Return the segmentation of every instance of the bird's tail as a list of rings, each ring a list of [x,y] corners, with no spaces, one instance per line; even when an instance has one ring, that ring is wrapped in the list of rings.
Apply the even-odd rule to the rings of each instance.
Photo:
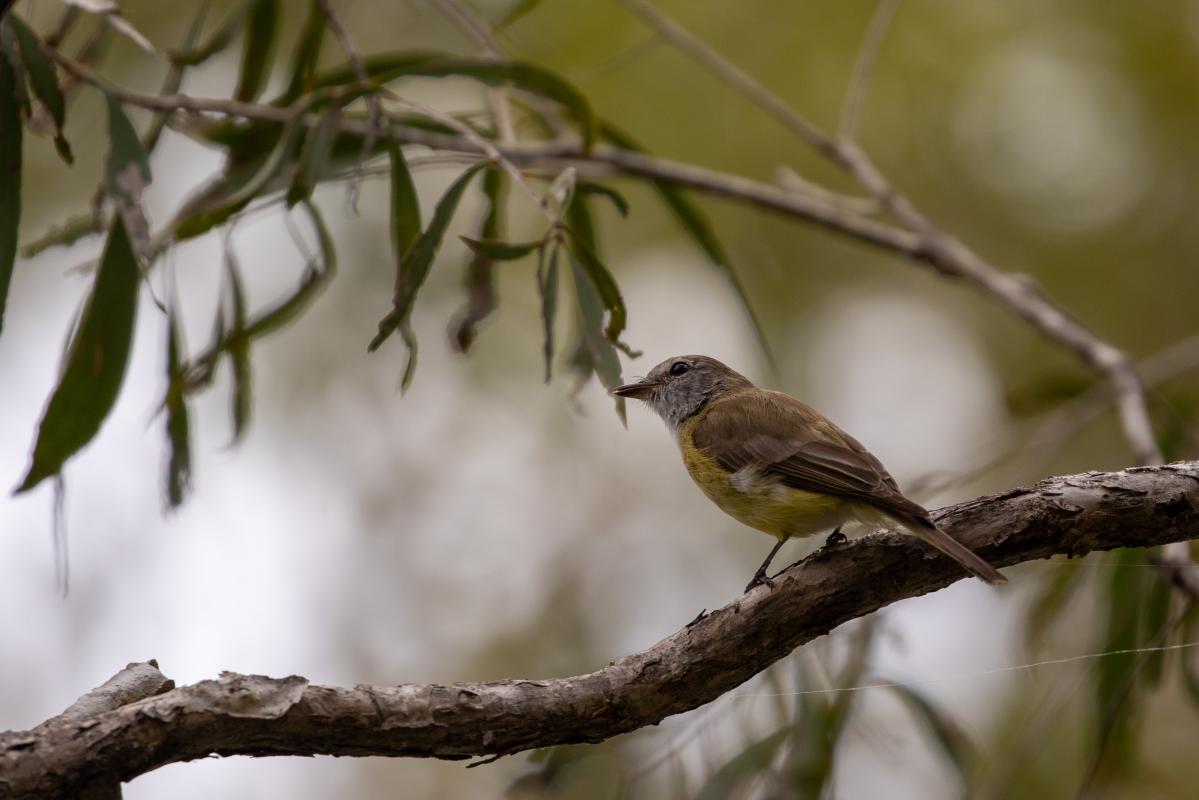
[[[900,521],[913,533],[929,544],[956,561],[973,574],[992,585],[1002,585],[1007,583],[1007,579],[993,566],[939,528],[930,519],[906,516]]]

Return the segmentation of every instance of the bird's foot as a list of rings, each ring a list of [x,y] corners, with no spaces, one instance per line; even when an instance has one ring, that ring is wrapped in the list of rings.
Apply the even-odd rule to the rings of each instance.
[[[824,546],[830,548],[835,547],[844,543],[847,541],[846,535],[841,532],[839,527],[827,536]]]
[[[752,578],[745,588],[745,593],[749,592],[756,587],[760,585],[765,585],[772,589],[775,587],[775,581],[765,573],[765,571],[760,570]]]

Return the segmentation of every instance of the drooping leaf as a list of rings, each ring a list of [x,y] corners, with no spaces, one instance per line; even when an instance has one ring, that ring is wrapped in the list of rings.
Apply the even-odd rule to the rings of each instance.
[[[727,256],[709,221],[702,211],[688,199],[682,190],[666,181],[654,181],[653,185],[668,209],[689,236],[705,254],[713,265],[729,282],[742,306],[757,338],[759,346],[770,363],[775,363],[764,328],[751,303],[738,275],[733,269]],[[638,142],[626,133],[604,121],[599,126],[599,137],[623,149],[641,153],[645,151]]]
[[[545,366],[545,383],[549,383],[552,376],[552,365],[555,347],[554,340],[554,329],[558,300],[559,244],[556,240],[550,247],[550,253],[547,261],[544,244],[539,250],[537,277],[538,292],[541,305],[541,313],[543,325],[543,351]]]
[[[109,93],[105,93],[108,109],[110,149],[105,169],[105,189],[115,204],[124,221],[136,252],[144,252],[149,238],[149,227],[140,205],[142,191],[152,180],[148,157],[136,132],[118,100]]]
[[[66,365],[40,422],[29,471],[15,493],[26,492],[48,477],[59,474],[64,463],[93,439],[115,403],[125,374],[132,342],[140,278],[139,265],[122,218],[118,214],[114,219],[91,292],[66,357]]]
[[[517,260],[527,256],[545,244],[544,240],[536,240],[525,242],[505,242],[492,239],[474,239],[464,236],[458,237],[475,253],[497,261],[504,261]]]
[[[242,26],[242,22],[258,0],[243,0],[226,20],[203,45],[196,48],[188,47],[169,50],[168,55],[172,63],[183,66],[196,66],[202,64],[214,55],[224,50],[231,43]]]
[[[169,451],[166,478],[168,508],[174,509],[180,506],[190,488],[192,464],[191,458],[190,413],[186,395],[182,388],[181,328],[177,308],[172,305],[168,312],[167,373],[168,387],[179,387],[173,390],[169,388],[165,404],[166,414],[166,431]]]
[[[218,306],[212,345],[193,360],[185,385],[172,387],[190,392],[208,385],[221,358],[240,348],[248,348],[252,342],[285,326],[299,315],[303,310],[330,281],[336,272],[336,254],[331,238],[319,212],[310,202],[303,201],[299,205],[308,215],[317,237],[320,253],[307,264],[300,283],[294,292],[257,316],[246,320],[242,327],[226,325],[223,306]]]
[[[42,51],[40,39],[18,15],[10,13],[5,19],[5,24],[10,25],[15,34],[32,89],[39,101],[50,114],[55,126],[55,148],[64,161],[69,164],[73,163],[73,157],[69,144],[63,136],[63,127],[65,123],[65,102],[54,67]]]
[[[1025,640],[1028,647],[1033,650],[1042,642],[1058,614],[1071,598],[1087,571],[1081,567],[1081,562],[1078,558],[1052,562],[1059,567],[1038,589],[1025,614]]]
[[[244,41],[239,82],[234,96],[237,101],[249,102],[258,97],[269,76],[271,61],[276,44],[280,6],[278,0],[251,0]]]
[[[289,85],[281,100],[283,104],[290,105],[304,93],[316,87],[316,71],[327,21],[319,0],[310,0],[308,14],[293,53],[291,65],[291,76]]]
[[[331,111],[324,115],[316,126],[308,130],[300,156],[298,165],[286,198],[289,208],[301,201],[309,198],[322,177],[330,174],[329,163],[337,136],[337,126],[340,120],[340,113]]]
[[[24,74],[25,70],[19,54],[19,49],[13,29],[5,24],[0,24],[0,56],[7,61],[9,68],[13,71],[14,79],[12,86],[12,93],[17,103],[20,114],[27,118],[31,117],[33,112],[31,100]]]
[[[225,194],[219,194],[206,203],[188,202],[179,214],[179,221],[174,224],[176,239],[183,240],[201,235],[222,223],[266,191],[272,179],[283,173],[286,167],[294,165],[300,150],[299,146],[306,128],[302,119],[312,107],[323,102],[324,98],[309,96],[296,102],[288,123],[284,125],[274,146],[270,153],[242,183],[229,186],[232,190]]]
[[[251,405],[252,378],[250,369],[249,338],[245,333],[247,324],[246,304],[239,269],[231,248],[226,248],[225,265],[231,312],[231,327],[227,338],[228,344],[227,348],[232,368],[232,399],[233,445],[240,440],[248,424]]]
[[[1161,647],[1169,644],[1169,621],[1171,600],[1174,595],[1170,582],[1161,575],[1154,574],[1149,577],[1145,601],[1143,605],[1142,638],[1146,645]],[[1166,655],[1165,651],[1144,653],[1140,676],[1142,684],[1149,689],[1158,686],[1161,680]]]
[[[106,92],[109,117],[110,154],[105,168],[106,190],[116,201],[138,202],[141,190],[152,181],[148,157],[134,128],[117,99]]]
[[[569,248],[573,259],[582,266],[608,315],[608,321],[604,334],[610,342],[632,357],[640,355],[619,340],[627,322],[627,313],[623,298],[612,274],[599,258],[596,234],[589,209],[583,196],[579,195],[571,202],[567,212],[571,236]]]
[[[19,101],[16,95],[16,84],[21,80],[6,54],[0,49],[0,331],[2,331],[6,300],[15,264],[21,207],[22,143],[23,132],[20,115]]]
[[[580,91],[563,78],[548,70],[526,62],[460,58],[430,51],[402,51],[369,56],[364,59],[364,69],[371,79],[384,83],[403,77],[458,77],[469,78],[491,86],[504,86],[510,84],[528,92],[550,99],[561,105],[580,126],[585,150],[589,149],[596,136],[597,124],[590,103]],[[351,64],[346,64],[315,76],[313,86],[342,86],[357,83],[356,72]],[[278,104],[293,96],[289,93],[274,102]]]
[[[468,299],[465,306],[450,323],[450,340],[459,352],[467,352],[476,338],[478,324],[491,314],[497,305],[494,270],[494,259],[485,251],[490,247],[487,243],[480,247],[472,246],[472,242],[495,243],[503,237],[502,217],[505,200],[504,193],[505,179],[501,170],[490,170],[483,175],[482,192],[488,205],[483,217],[479,239],[473,240],[461,237],[474,252],[466,267],[465,284]]]
[[[399,264],[417,242],[421,234],[422,227],[419,201],[409,167],[399,144],[390,137],[387,144],[390,166],[391,187],[390,228],[393,250]]]
[[[379,323],[378,332],[368,346],[368,351],[373,352],[398,328],[409,320],[417,292],[427,276],[464,191],[471,180],[487,163],[481,162],[469,168],[458,177],[439,201],[428,227],[407,252],[402,255],[397,251],[398,261],[396,291],[392,310]],[[415,339],[409,332],[408,341],[411,362],[412,344]]]
[[[1131,652],[1145,643],[1148,632],[1143,630],[1141,609],[1147,598],[1149,577],[1138,565],[1143,559],[1136,550],[1117,551],[1115,566],[1111,567],[1106,592],[1106,627],[1101,651],[1109,654],[1095,666],[1096,729],[1100,740],[1104,739],[1104,762],[1119,772],[1131,766],[1135,741],[1134,730],[1136,704],[1133,698],[1140,662],[1138,654]]]
[[[910,686],[891,683],[887,687],[900,698],[914,717],[925,727],[933,741],[949,763],[958,773],[965,786],[968,779],[969,771],[975,752],[975,747],[969,738],[953,720],[942,712],[930,699]]]
[[[618,191],[608,186],[591,181],[583,180],[577,180],[575,184],[575,191],[583,195],[596,195],[608,198],[622,217],[627,217],[629,212],[629,205],[625,197]]]
[[[746,783],[759,777],[768,770],[780,748],[787,740],[790,731],[788,726],[774,732],[750,744],[711,775],[696,796],[696,800],[724,800],[728,798],[741,796],[739,792]]]
[[[611,389],[623,383],[620,363],[616,348],[603,332],[603,321],[604,307],[586,269],[579,264],[573,250],[568,249],[579,311],[580,350],[576,358],[576,366],[586,366],[588,371],[593,370],[605,388]],[[616,411],[623,424],[628,425],[624,398],[614,397]],[[586,362],[581,361],[578,357],[586,357]]]

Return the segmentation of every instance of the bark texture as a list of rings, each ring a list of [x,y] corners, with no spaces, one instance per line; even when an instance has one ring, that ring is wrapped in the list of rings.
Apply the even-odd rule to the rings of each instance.
[[[117,796],[119,783],[169,763],[213,755],[288,755],[397,756],[463,759],[563,744],[601,741],[705,704],[736,687],[797,647],[844,623],[902,599],[932,592],[966,576],[959,566],[908,535],[881,533],[816,553],[778,577],[774,588],[759,587],[638,654],[623,657],[589,674],[557,679],[338,688],[314,685],[301,677],[272,678],[225,673],[218,679],[172,689],[153,663],[134,664],[65,712],[30,731],[0,733],[0,797]],[[1146,547],[1199,538],[1199,461],[1059,477],[945,508],[933,515],[938,524],[996,566],[1123,547]]]

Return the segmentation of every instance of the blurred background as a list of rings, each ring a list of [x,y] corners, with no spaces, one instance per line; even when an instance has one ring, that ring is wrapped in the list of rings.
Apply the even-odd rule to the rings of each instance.
[[[662,639],[698,614],[733,600],[771,543],[716,511],[691,484],[660,421],[630,406],[626,431],[594,378],[577,393],[567,369],[543,386],[539,308],[532,258],[498,265],[499,304],[467,357],[452,348],[446,327],[462,304],[467,248],[448,236],[413,315],[423,347],[414,385],[402,398],[396,388],[404,357],[397,341],[368,356],[366,345],[390,304],[394,267],[388,236],[386,180],[366,180],[356,216],[341,184],[316,191],[339,252],[341,272],[306,314],[254,347],[253,422],[237,447],[230,443],[228,372],[194,402],[195,492],[178,512],[163,512],[163,315],[143,301],[126,386],[100,437],[66,467],[70,594],[55,590],[50,485],[0,504],[0,728],[29,728],[131,662],[153,657],[179,685],[237,670],[337,684],[536,678],[583,673]],[[1199,714],[1187,649],[1159,657],[1073,658],[1116,649],[1133,625],[1135,643],[1161,643],[1166,633],[1135,616],[1142,604],[1166,602],[1144,551],[1020,565],[1003,592],[969,580],[837,629],[711,705],[601,745],[513,756],[479,769],[423,760],[232,758],[169,766],[128,784],[126,798],[511,797],[1073,797],[1191,798],[1198,778]],[[1138,359],[1175,358],[1153,386],[1153,419],[1168,458],[1195,456],[1189,437],[1199,406],[1199,343],[1167,350],[1198,330],[1199,1],[1116,4],[914,0],[901,4],[881,49],[864,107],[860,141],[884,171],[934,219],[1004,270],[1029,274],[1085,324]],[[701,198],[778,356],[773,372],[736,297],[640,182],[620,180],[630,216],[597,204],[601,246],[629,305],[628,341],[646,354],[622,365],[629,377],[676,353],[706,353],[818,407],[874,450],[912,497],[933,508],[1057,473],[1128,467],[1133,460],[1093,372],[983,297],[903,258],[749,207]],[[851,184],[736,92],[717,82],[616,3],[546,0],[498,36],[505,54],[554,69],[656,154],[770,181],[781,166],[844,192]],[[873,2],[659,2],[655,4],[819,124],[833,128]],[[100,253],[96,237],[18,261],[0,348],[0,476],[15,486],[26,466],[36,424],[56,378],[64,339],[89,282],[74,269]],[[104,98],[83,90],[67,116],[78,163],[65,169],[48,139],[26,138],[22,243],[86,207],[103,170]],[[416,48],[475,54],[476,48],[433,3],[338,0],[334,5],[364,53]],[[232,233],[252,309],[271,303],[297,284],[305,261],[278,212],[245,219]],[[164,259],[178,284],[188,342],[208,339],[223,273],[219,234],[180,245]],[[159,225],[221,165],[221,154],[169,130],[155,155],[145,211]],[[116,36],[99,70],[118,85],[156,93],[167,64]],[[142,0],[123,0],[125,16],[160,47],[179,42],[193,12]],[[483,92],[469,82],[406,82],[404,95],[448,111],[481,106]],[[187,94],[228,98],[238,74],[237,47],[187,77]],[[445,167],[415,173],[425,217],[457,171]],[[536,238],[545,222],[514,197],[509,238]],[[54,27],[61,4],[26,0],[15,8],[41,32]],[[468,193],[451,233],[473,235],[484,206]],[[284,48],[297,34],[307,7],[285,2]],[[509,3],[471,1],[481,16],[502,16]],[[792,561],[821,542],[799,542],[782,551]],[[321,63],[343,61],[330,37]],[[214,2],[210,26],[234,4]],[[900,687],[835,691],[885,681]],[[1097,733],[1111,728],[1101,759]]]

